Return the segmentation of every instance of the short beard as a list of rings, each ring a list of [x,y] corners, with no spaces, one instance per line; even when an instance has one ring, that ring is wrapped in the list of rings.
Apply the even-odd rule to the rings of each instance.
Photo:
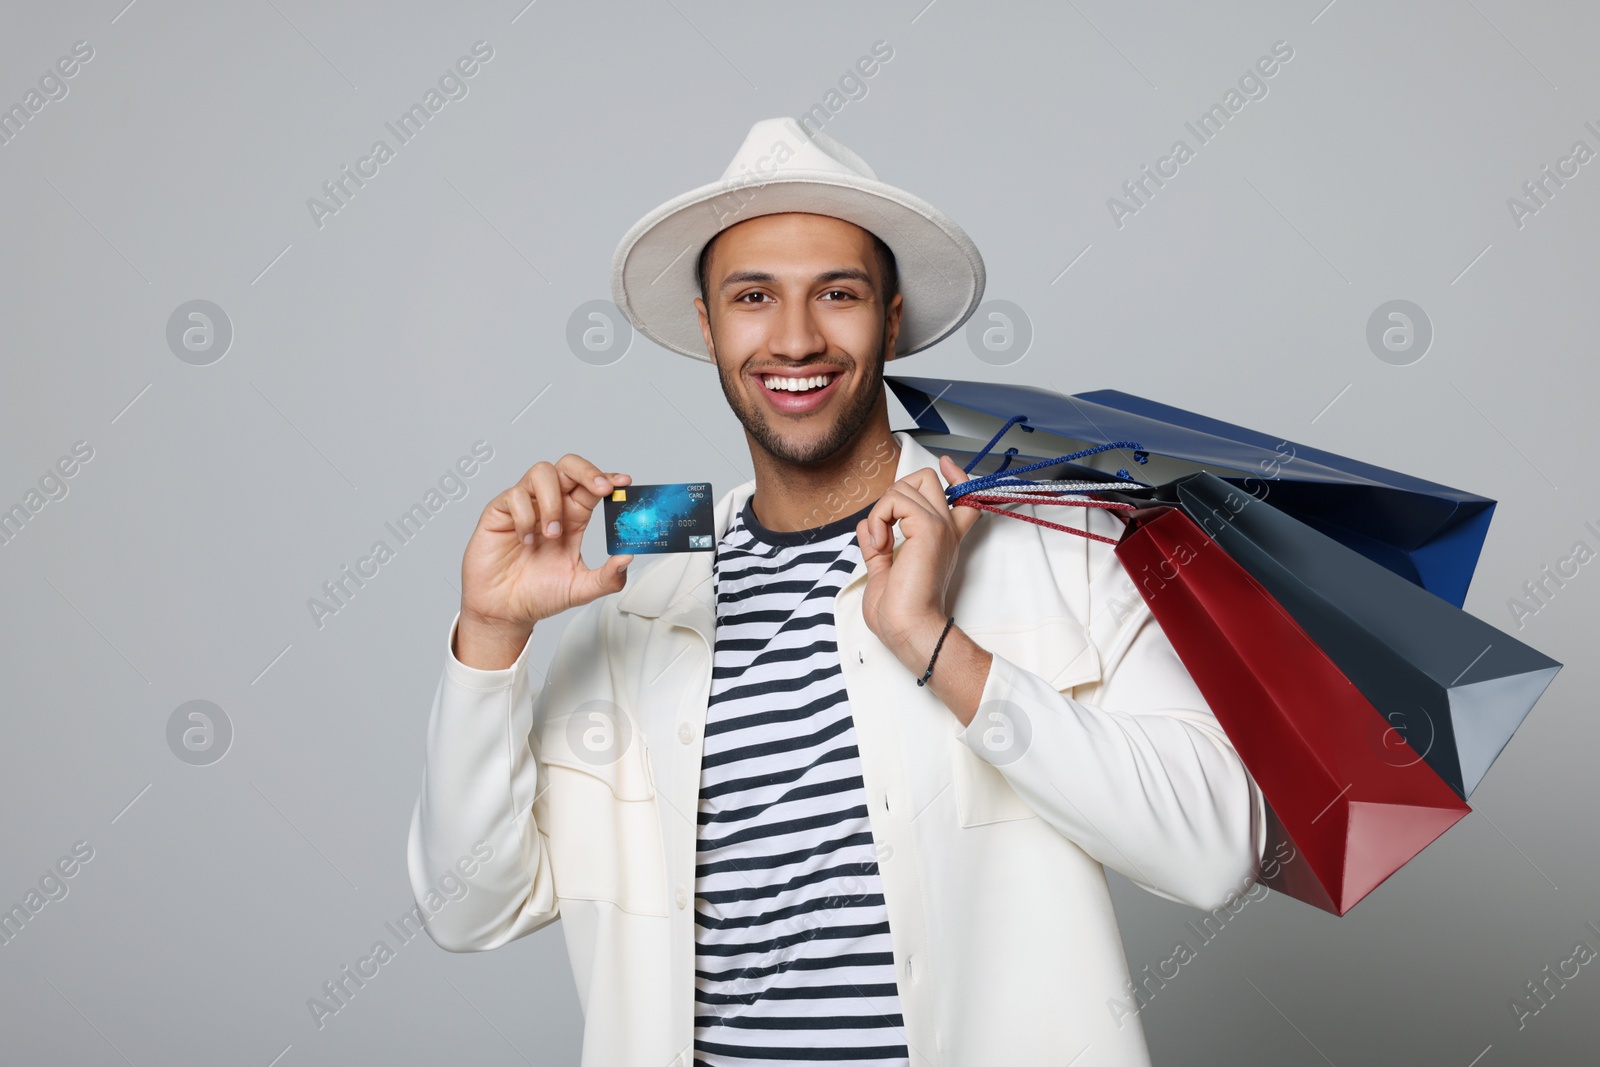
[[[775,431],[758,405],[747,409],[742,404],[742,395],[723,372],[721,365],[717,364],[719,380],[727,402],[749,435],[774,460],[796,466],[812,466],[824,463],[851,443],[871,417],[883,392],[883,373],[886,360],[886,329],[881,332],[877,350],[869,362],[868,376],[856,393],[851,405],[841,413],[828,433],[804,451],[796,451]]]

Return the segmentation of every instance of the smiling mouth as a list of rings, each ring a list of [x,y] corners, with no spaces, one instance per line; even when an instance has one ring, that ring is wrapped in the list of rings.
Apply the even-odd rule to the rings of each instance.
[[[770,392],[786,395],[805,395],[819,391],[825,388],[843,372],[829,371],[814,375],[801,377],[772,374],[758,376],[764,388]]]

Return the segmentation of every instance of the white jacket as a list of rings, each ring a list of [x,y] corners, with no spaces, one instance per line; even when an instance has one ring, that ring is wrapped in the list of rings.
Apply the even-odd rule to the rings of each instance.
[[[988,513],[965,536],[946,602],[958,625],[994,656],[978,713],[967,728],[870,633],[861,613],[865,568],[859,565],[835,599],[836,629],[888,914],[906,1039],[914,1067],[1087,1067],[1149,1064],[1103,864],[1159,896],[1211,911],[1241,896],[1261,870],[1265,813],[1259,790],[1107,544]],[[429,719],[424,776],[407,843],[409,876],[419,904],[431,897],[428,933],[442,948],[459,952],[498,948],[560,918],[584,1016],[583,1067],[685,1067],[693,1062],[695,865],[699,774],[715,624],[711,552],[658,555],[633,564],[628,586],[571,612],[545,683],[530,682],[525,647],[514,666],[493,672],[466,667],[448,651]],[[572,744],[595,707],[612,707],[635,738],[613,762],[595,763]],[[1115,536],[1120,524],[1098,509],[1021,505],[1048,519]],[[1008,727],[1031,734],[1021,757],[993,763],[985,733]],[[897,480],[938,458],[900,431]],[[755,486],[750,480],[725,493],[714,510],[718,538]],[[440,907],[436,886],[458,873],[469,891]],[[1013,721],[989,718],[990,701],[1004,701]]]

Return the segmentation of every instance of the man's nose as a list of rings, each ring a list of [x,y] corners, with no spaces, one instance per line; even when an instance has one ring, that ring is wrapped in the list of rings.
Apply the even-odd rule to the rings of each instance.
[[[769,341],[770,350],[775,355],[798,361],[808,357],[825,353],[827,344],[809,300],[802,299],[797,301],[786,301],[780,305]]]

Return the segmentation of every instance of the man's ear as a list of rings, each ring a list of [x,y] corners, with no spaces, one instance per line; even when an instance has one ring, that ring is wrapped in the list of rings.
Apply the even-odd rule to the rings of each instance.
[[[896,349],[901,321],[903,302],[903,293],[896,293],[895,297],[891,300],[886,311],[885,336],[884,348],[885,356],[885,363],[896,358],[898,354]]]
[[[696,309],[699,324],[705,346],[712,362],[716,363],[716,358],[709,317],[709,312],[702,298],[696,297],[693,302]]]

